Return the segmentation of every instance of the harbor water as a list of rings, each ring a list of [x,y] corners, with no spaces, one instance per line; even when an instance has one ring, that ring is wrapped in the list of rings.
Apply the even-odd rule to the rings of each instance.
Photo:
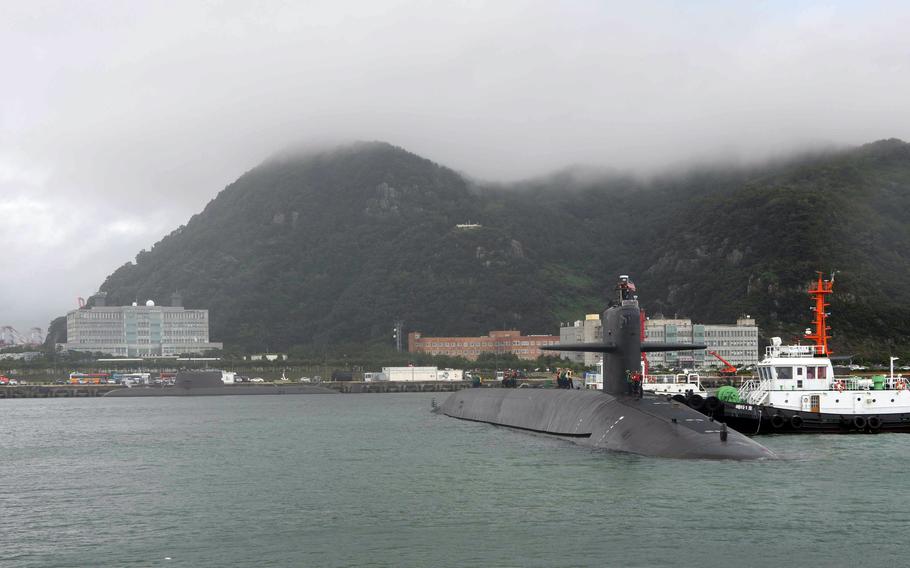
[[[447,393],[304,396],[6,400],[0,403],[0,567],[213,566],[562,566],[906,566],[910,495],[904,482],[910,467],[910,434],[800,436],[759,438],[784,459],[766,462],[718,462],[657,459],[594,451],[564,441],[483,424],[464,422],[430,413],[431,402]]]

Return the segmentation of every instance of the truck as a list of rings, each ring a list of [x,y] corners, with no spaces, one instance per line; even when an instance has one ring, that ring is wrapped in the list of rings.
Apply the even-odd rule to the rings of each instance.
[[[436,367],[383,367],[381,373],[365,373],[364,378],[365,382],[380,381],[461,381],[464,377],[464,371],[456,369],[439,369]]]

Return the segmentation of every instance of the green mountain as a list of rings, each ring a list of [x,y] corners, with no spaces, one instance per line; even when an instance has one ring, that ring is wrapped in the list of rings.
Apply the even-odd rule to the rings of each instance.
[[[910,145],[891,139],[845,151],[813,155],[751,168],[705,167],[646,180],[616,175],[600,176],[570,170],[542,179],[507,185],[479,185],[449,169],[386,143],[360,143],[324,152],[282,154],[254,168],[218,194],[201,213],[109,276],[101,287],[111,304],[151,298],[165,302],[175,290],[183,294],[185,305],[210,309],[213,338],[244,350],[285,349],[294,346],[388,342],[395,319],[428,335],[482,334],[492,329],[515,328],[528,333],[557,333],[558,324],[603,309],[618,273],[633,275],[648,313],[682,314],[704,322],[732,321],[743,312],[755,316],[766,334],[797,334],[811,319],[805,288],[817,270],[838,270],[832,321],[837,349],[875,354],[910,350],[910,226],[903,220],[910,208]],[[480,228],[457,228],[467,222],[481,224]]]

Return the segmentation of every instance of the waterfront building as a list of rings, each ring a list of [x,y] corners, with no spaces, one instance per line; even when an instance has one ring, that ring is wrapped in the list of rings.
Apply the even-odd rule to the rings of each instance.
[[[602,323],[599,314],[587,314],[584,320],[562,324],[560,328],[560,343],[600,343],[603,339]],[[598,364],[601,357],[600,353],[578,352],[560,352],[561,357],[570,361],[588,366],[594,366]]]
[[[67,341],[63,346],[66,350],[86,352],[99,352],[119,357],[140,357],[173,356],[186,353],[200,354],[210,350],[223,348],[223,343],[211,342],[209,336],[209,312],[204,309],[186,309],[181,306],[179,296],[174,295],[171,306],[157,306],[151,299],[141,306],[134,302],[131,306],[106,306],[102,296],[96,298],[96,304],[89,308],[81,308],[67,313]]]
[[[759,360],[759,330],[754,319],[747,316],[738,319],[735,324],[698,324],[687,318],[652,318],[645,321],[645,341],[680,343],[704,343],[708,349],[696,351],[655,352],[647,355],[650,367],[705,369],[724,367],[722,362],[709,353],[714,352],[738,368],[757,364]],[[595,314],[586,316],[586,320],[563,324],[560,329],[560,340],[567,343],[602,342],[602,322]],[[590,366],[596,365],[598,354],[565,352],[561,355],[567,359]]]
[[[476,360],[481,353],[513,354],[522,359],[532,360],[547,352],[541,352],[540,347],[558,343],[561,338],[550,335],[537,335],[523,336],[520,331],[512,330],[492,331],[486,336],[476,337],[423,337],[420,332],[412,332],[408,334],[408,351],[414,353],[427,353],[433,355],[443,355],[463,357],[470,360]]]
[[[697,324],[686,318],[656,318],[645,320],[645,340],[659,342],[705,343],[707,350],[648,353],[648,360],[651,365],[673,368],[711,369],[723,367],[723,363],[709,352],[714,352],[737,368],[754,365],[759,362],[759,330],[754,319],[748,316],[738,318],[735,324]]]

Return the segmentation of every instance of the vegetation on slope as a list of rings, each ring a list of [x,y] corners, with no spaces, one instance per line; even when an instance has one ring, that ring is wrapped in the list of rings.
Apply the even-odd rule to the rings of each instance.
[[[583,179],[570,173],[510,186],[476,187],[451,170],[385,143],[361,143],[322,153],[281,155],[256,167],[231,184],[187,223],[113,273],[101,286],[111,304],[150,298],[163,301],[179,290],[187,306],[211,309],[212,337],[246,350],[388,342],[396,318],[427,335],[479,335],[493,329],[519,328],[526,333],[556,333],[560,323],[603,309],[618,273],[633,275],[648,313],[681,314],[700,321],[731,322],[743,312],[755,316],[766,334],[796,335],[810,319],[805,288],[816,270],[839,270],[832,310],[838,350],[910,354],[910,226],[903,220],[910,208],[910,145],[890,139],[851,150],[747,169],[707,168],[645,181],[621,176]],[[479,229],[457,229],[457,223],[482,223]]]

